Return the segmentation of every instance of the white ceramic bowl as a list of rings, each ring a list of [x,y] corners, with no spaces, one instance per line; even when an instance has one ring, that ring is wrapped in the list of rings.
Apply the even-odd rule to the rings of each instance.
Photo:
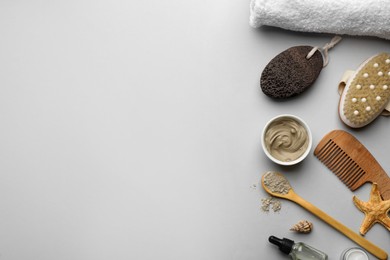
[[[344,250],[340,258],[340,260],[351,260],[355,259],[360,260],[369,260],[368,254],[361,248],[357,247],[354,247],[352,248]]]
[[[310,129],[306,123],[305,121],[298,117],[290,114],[283,114],[275,117],[268,121],[267,123],[264,127],[262,133],[261,141],[263,150],[269,159],[276,163],[280,165],[288,166],[297,164],[306,158],[309,153],[310,153],[312,145],[312,135]],[[294,120],[304,127],[307,133],[309,142],[306,151],[298,158],[294,160],[290,161],[282,161],[272,156],[270,152],[268,150],[265,143],[265,136],[268,128],[272,122],[282,119],[282,118],[286,118]]]

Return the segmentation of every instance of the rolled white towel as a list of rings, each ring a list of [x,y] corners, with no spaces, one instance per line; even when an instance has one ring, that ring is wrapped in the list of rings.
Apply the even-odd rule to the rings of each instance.
[[[387,39],[390,39],[390,0],[251,0],[250,7],[250,25],[256,28],[264,25],[273,26],[296,31],[325,33],[370,36],[374,36]]]

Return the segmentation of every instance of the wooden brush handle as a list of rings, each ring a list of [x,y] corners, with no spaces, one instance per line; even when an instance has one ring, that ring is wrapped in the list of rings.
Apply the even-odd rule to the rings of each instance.
[[[325,213],[321,210],[294,193],[290,198],[290,199],[310,212],[318,217],[338,231],[346,236],[376,257],[382,260],[386,260],[388,257],[387,253],[383,250],[353,231]]]

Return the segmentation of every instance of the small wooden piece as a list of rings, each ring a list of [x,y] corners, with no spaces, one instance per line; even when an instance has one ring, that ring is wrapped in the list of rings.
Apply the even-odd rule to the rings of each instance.
[[[265,183],[264,178],[266,174],[263,174],[261,182],[263,187],[266,192],[273,196],[285,199],[292,201],[301,206],[316,216],[347,237],[378,258],[378,259],[385,260],[389,257],[386,252],[363,237],[356,233],[321,210],[305,200],[295,193],[292,188],[286,193],[272,192],[269,188]],[[277,173],[283,178],[285,177],[281,174]]]
[[[387,215],[390,210],[390,200],[383,201],[381,197],[376,183],[373,183],[372,188],[370,193],[370,197],[368,202],[364,202],[359,199],[355,196],[353,197],[353,201],[356,207],[365,214],[365,217],[359,231],[364,236],[367,232],[375,223],[379,223],[386,227],[390,232],[390,217]]]
[[[390,200],[390,178],[369,151],[352,135],[342,130],[333,130],[322,138],[314,151],[314,155],[330,169],[350,190],[354,191],[368,181],[377,183],[380,193],[385,200]]]

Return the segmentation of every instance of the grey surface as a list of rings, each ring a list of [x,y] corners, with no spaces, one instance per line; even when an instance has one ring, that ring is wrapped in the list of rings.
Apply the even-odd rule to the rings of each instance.
[[[250,189],[266,170],[277,170],[286,174],[297,193],[357,232],[364,215],[352,205],[352,193],[324,166],[311,153],[301,165],[285,169],[272,163],[261,150],[260,139],[261,129],[270,118],[282,113],[291,113],[304,119],[312,129],[314,146],[328,132],[334,129],[346,129],[337,116],[337,84],[345,69],[354,69],[365,59],[376,53],[390,50],[388,42],[380,39],[346,37],[330,54],[330,62],[312,88],[299,97],[283,102],[276,102],[263,95],[259,87],[260,72],[271,58],[283,50],[296,45],[322,45],[331,39],[329,35],[295,33],[273,28],[251,29],[248,24],[249,1],[121,1],[117,0],[19,1],[3,0],[0,6],[0,259],[200,259],[204,260],[231,259],[285,259],[267,240],[269,235],[283,236],[308,243],[328,253],[331,259],[337,259],[342,251],[354,244],[296,205],[284,200],[280,214],[260,212],[260,199],[267,195],[260,189]],[[359,131],[351,131],[372,153],[385,169],[390,169],[388,154],[390,146],[388,118],[379,118],[371,125]],[[390,239],[388,231],[376,224],[365,236],[383,249],[389,249]],[[295,235],[287,230],[300,219],[310,219],[314,224],[314,231],[309,235]],[[369,184],[354,193],[364,200],[368,199]]]

